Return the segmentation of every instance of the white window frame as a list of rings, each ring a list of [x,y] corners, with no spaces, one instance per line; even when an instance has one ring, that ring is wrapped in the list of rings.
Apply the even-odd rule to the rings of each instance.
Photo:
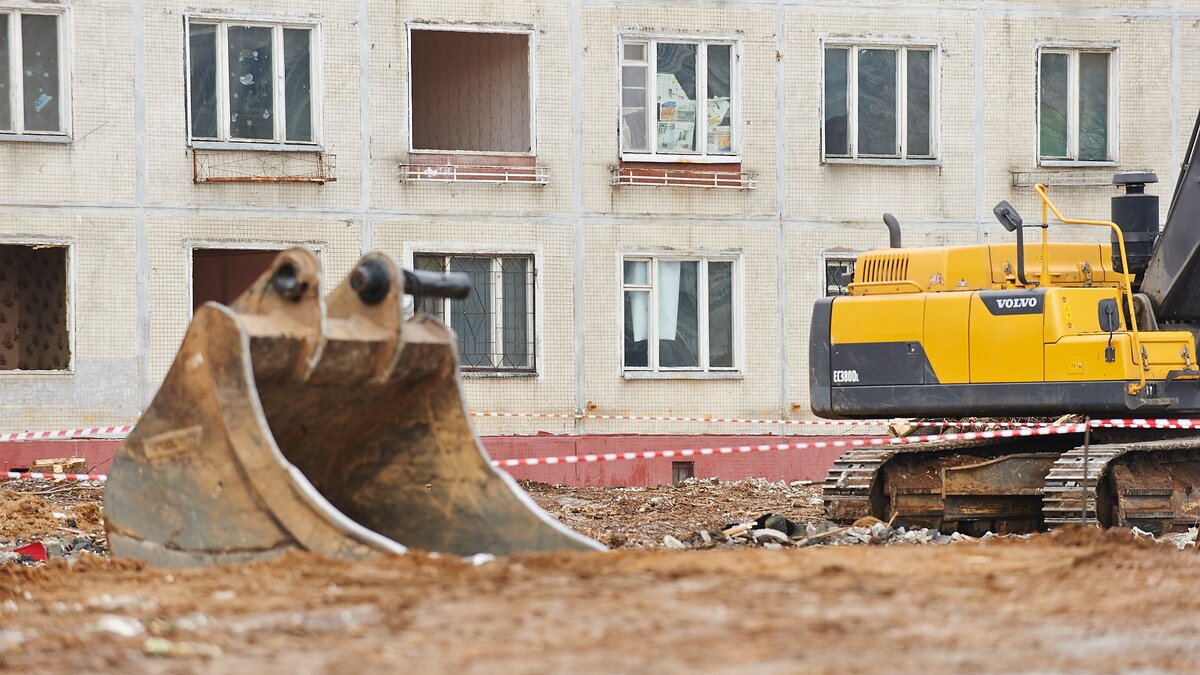
[[[828,267],[830,262],[839,262],[851,260],[857,272],[857,260],[862,253],[861,251],[845,249],[847,250],[832,249],[822,253],[822,264],[820,270],[820,297],[843,297],[839,295],[830,295],[828,289]]]
[[[13,126],[12,130],[0,130],[0,141],[72,142],[71,76],[71,47],[69,13],[66,6],[21,3],[0,5],[0,14],[9,14],[9,99],[7,103],[10,107]],[[54,131],[24,130],[24,92],[22,35],[20,28],[20,17],[24,14],[57,16],[60,130]]]
[[[818,56],[818,92],[820,104],[821,162],[832,164],[941,165],[940,81],[942,43],[940,39],[902,39],[859,37],[839,37],[823,36],[820,41]],[[859,154],[858,149],[858,113],[857,104],[858,82],[858,53],[864,49],[890,49],[900,51],[902,57],[897,68],[897,140],[898,156]],[[930,67],[931,74],[930,97],[930,155],[907,157],[907,99],[908,93],[907,70],[907,54],[909,50],[931,52]],[[847,125],[849,155],[829,155],[826,150],[825,99],[825,63],[826,49],[850,49],[847,67]]]
[[[1078,42],[1055,41],[1037,44],[1035,62],[1034,155],[1037,165],[1051,167],[1113,167],[1119,165],[1120,92],[1119,81],[1120,50],[1116,43]],[[1103,160],[1078,160],[1079,53],[1109,53],[1108,147],[1109,157]],[[1068,158],[1042,158],[1040,146],[1042,81],[1041,76],[1042,57],[1044,53],[1068,54]]]
[[[532,26],[520,25],[498,26],[494,25],[458,24],[450,25],[433,23],[407,22],[406,27],[406,37],[405,52],[407,75],[405,82],[407,109],[406,117],[409,154],[484,156],[537,157],[537,101],[536,32]],[[526,152],[515,152],[476,150],[453,150],[419,149],[414,147],[413,135],[412,62],[412,35],[413,31],[436,31],[462,33],[496,33],[526,36],[528,49],[527,64],[529,88],[530,109],[529,113],[530,125],[529,132],[530,150]]]
[[[197,249],[204,250],[247,250],[281,252],[293,248],[305,248],[313,252],[319,262],[324,262],[326,255],[326,248],[324,244],[297,242],[267,241],[240,241],[193,239],[185,239],[184,243],[185,255],[185,272],[187,283],[187,310],[189,321],[193,314],[194,292],[194,254]]]
[[[742,59],[741,39],[736,36],[630,32],[619,32],[617,43],[616,81],[617,87],[616,125],[619,154],[621,161],[673,163],[719,163],[730,164],[741,163],[742,119],[743,108],[740,71]],[[694,153],[660,153],[657,149],[657,73],[656,56],[658,42],[697,44],[697,124],[704,120],[704,135],[696,140],[698,151]],[[732,61],[730,75],[731,104],[730,109],[732,153],[709,155],[707,149],[707,114],[700,113],[707,110],[707,49],[708,45],[731,45]],[[625,151],[620,130],[622,118],[623,67],[627,65],[644,65],[648,68],[646,108],[649,151]],[[646,43],[646,62],[627,61],[624,56],[626,43]]]
[[[620,316],[618,337],[621,369],[626,379],[691,378],[740,378],[742,374],[743,355],[744,297],[742,290],[742,272],[741,255],[734,253],[709,253],[686,255],[637,251],[620,254],[618,258],[618,311]],[[662,367],[658,365],[658,284],[659,262],[699,262],[697,305],[699,311],[698,328],[700,362],[698,367]],[[708,264],[712,262],[731,263],[732,283],[731,298],[734,305],[731,312],[733,323],[733,365],[729,367],[710,367],[708,280]],[[627,367],[624,349],[625,321],[625,295],[628,290],[649,292],[647,338],[648,365],[644,367]],[[648,261],[650,265],[649,284],[629,284],[625,282],[624,263]]]
[[[464,247],[460,244],[442,244],[431,242],[406,245],[403,256],[411,268],[416,269],[415,257],[419,256],[464,257],[491,258],[492,290],[492,351],[490,357],[493,364],[490,368],[460,366],[460,372],[465,377],[541,377],[542,314],[541,309],[541,292],[539,280],[542,256],[540,249],[492,247]],[[530,262],[529,279],[525,285],[530,296],[526,312],[527,322],[533,334],[529,355],[532,362],[529,367],[495,366],[503,361],[503,286],[496,281],[502,280],[501,258],[527,258]],[[443,300],[443,316],[436,317],[448,326],[451,325],[449,300]],[[416,311],[410,295],[408,312]]]
[[[40,370],[0,369],[0,377],[47,376],[69,377],[75,375],[76,365],[77,330],[76,325],[76,279],[75,272],[76,244],[74,240],[57,238],[39,239],[22,238],[18,239],[0,239],[0,245],[13,246],[22,246],[31,248],[50,247],[65,249],[64,263],[66,267],[65,271],[66,291],[64,324],[68,332],[68,342],[69,354],[68,365],[65,369],[49,370]]]
[[[186,120],[186,134],[189,146],[198,149],[218,149],[293,151],[322,151],[322,137],[323,82],[320,54],[322,50],[321,27],[318,21],[274,17],[197,14],[184,14],[184,69]],[[227,31],[230,26],[272,28],[273,68],[273,106],[275,138],[271,139],[235,139],[230,136],[229,123],[229,77]],[[193,23],[217,25],[217,101],[218,137],[214,139],[193,138],[192,132],[190,28]],[[282,57],[283,29],[311,29],[310,56],[310,106],[312,113],[313,141],[308,142],[286,140],[285,87],[284,61]]]

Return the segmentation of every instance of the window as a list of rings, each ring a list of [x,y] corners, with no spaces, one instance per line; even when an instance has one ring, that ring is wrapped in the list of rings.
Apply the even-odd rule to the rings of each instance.
[[[737,54],[733,41],[625,37],[620,42],[620,143],[622,158],[655,161],[703,161],[726,162],[737,161],[740,111],[736,92]],[[698,111],[700,100],[706,110]]]
[[[207,302],[212,301],[228,306],[270,267],[279,254],[278,250],[212,248],[194,248],[192,252],[192,310],[194,311]]]
[[[465,299],[447,301],[440,298],[418,297],[415,311],[432,315],[449,324],[457,334],[457,344],[460,363],[464,371],[535,373],[534,296],[535,267],[531,256],[496,256],[418,253],[414,257],[415,269],[466,273],[471,279],[471,292]]]
[[[932,46],[839,45],[826,43],[824,50],[824,111],[823,158],[828,159],[900,159],[931,160],[937,157],[936,136],[936,48]]]
[[[624,296],[624,369],[629,370],[668,371],[673,370],[709,371],[731,371],[736,368],[734,319],[734,260],[725,259],[626,258],[623,262]]]
[[[63,15],[28,11],[0,10],[0,133],[39,135],[65,135],[70,111],[66,93],[69,80],[65,67],[65,50],[63,42]]]
[[[1055,49],[1044,48],[1039,51],[1039,81],[1038,88],[1039,110],[1039,160],[1043,163],[1068,162],[1116,162],[1115,142],[1116,132],[1114,108],[1115,79],[1114,54],[1113,50]]]
[[[533,153],[530,36],[528,32],[493,32],[413,28],[410,32],[411,149],[415,151],[438,151],[492,153]]]
[[[826,254],[824,261],[824,293],[826,297],[849,295],[848,287],[853,280],[856,260],[857,256],[852,253],[839,253]]]
[[[50,245],[0,245],[0,370],[22,370],[41,371],[70,369],[71,353],[67,307],[67,247]]]
[[[316,144],[320,124],[316,82],[319,72],[315,56],[314,25],[221,22],[193,19],[188,22],[188,76],[189,128],[192,141],[263,143]]]

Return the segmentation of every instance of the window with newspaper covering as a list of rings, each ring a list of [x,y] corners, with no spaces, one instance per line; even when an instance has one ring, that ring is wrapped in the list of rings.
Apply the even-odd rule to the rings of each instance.
[[[731,40],[664,37],[622,36],[619,42],[620,58],[620,147],[622,159],[667,162],[679,161],[738,162],[740,102],[738,96],[738,62],[737,43]]]
[[[452,327],[456,333],[459,359],[463,370],[469,372],[485,372],[534,373],[536,369],[535,301],[536,273],[533,257],[526,255],[499,255],[418,253],[413,256],[415,269],[467,273],[471,282],[471,293],[463,300],[449,300],[427,297],[418,298],[415,311],[436,316]]]

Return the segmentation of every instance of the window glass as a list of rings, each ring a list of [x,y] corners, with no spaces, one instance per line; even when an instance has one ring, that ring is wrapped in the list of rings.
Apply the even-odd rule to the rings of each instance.
[[[621,122],[622,144],[625,149],[631,151],[649,151],[649,137],[647,127],[647,80],[649,68],[645,65],[627,65],[622,67],[622,99]]]
[[[907,62],[907,121],[906,152],[908,156],[931,156],[931,150],[931,69],[932,51],[910,50],[906,54]]]
[[[531,327],[529,325],[529,300],[528,291],[530,276],[530,261],[526,258],[503,258],[501,262],[503,285],[502,291],[503,307],[503,349],[501,367],[528,367],[533,348]]]
[[[471,290],[466,298],[451,300],[450,323],[457,335],[460,362],[465,366],[484,367],[491,366],[492,336],[491,326],[492,304],[491,258],[467,257],[450,257],[449,271],[466,273],[470,278]]]
[[[273,29],[266,27],[228,26],[228,47],[230,134],[232,138],[266,140],[275,138],[272,110],[274,99],[272,58],[271,47]]]
[[[62,130],[60,104],[60,86],[58,28],[58,17],[50,15],[23,14],[21,18],[23,86],[24,90],[24,126],[26,131],[58,131]]]
[[[696,66],[697,58],[697,44],[659,43],[657,50],[657,147],[660,152],[671,153],[690,153],[696,151],[697,93]]]
[[[699,335],[698,277],[699,262],[695,261],[660,261],[658,265],[658,330],[659,366],[666,368],[695,367],[700,366]]]
[[[628,61],[637,61],[641,62],[646,60],[646,44],[638,42],[627,42],[624,46],[624,58]]]
[[[708,267],[708,302],[709,366],[715,368],[732,368],[734,364],[733,345],[733,303],[732,262],[709,262]]]
[[[825,151],[827,155],[849,155],[848,114],[848,62],[850,49],[826,49],[825,54],[824,112],[825,116]]]
[[[861,155],[893,156],[897,154],[897,108],[896,104],[897,90],[897,49],[862,49],[858,56],[858,148]]]
[[[10,105],[11,87],[9,79],[10,64],[8,31],[9,27],[9,15],[0,13],[0,130],[12,130],[12,114]]]
[[[218,137],[217,70],[217,26],[213,24],[198,24],[194,23],[189,25],[189,50],[190,54],[189,83],[189,91],[191,114],[191,133],[194,138],[214,138]]]
[[[649,334],[649,290],[626,290],[624,301],[624,365],[628,368],[643,368],[649,366],[649,352],[648,348]]]
[[[708,45],[707,50],[707,153],[712,154],[730,154],[732,150],[732,107],[733,103],[731,78],[732,60],[732,45]]]
[[[284,107],[286,115],[286,141],[309,142],[313,141],[311,102],[312,98],[311,57],[311,29],[283,29],[284,53],[285,96]]]
[[[649,261],[624,261],[624,280],[626,284],[630,284],[645,285],[649,284]]]
[[[1050,158],[1068,158],[1069,55],[1064,53],[1043,53],[1041,57],[1039,126],[1040,130],[1040,156]]]
[[[1108,108],[1109,86],[1109,53],[1089,52],[1080,52],[1079,57],[1079,160],[1105,160],[1109,158],[1108,143]]]

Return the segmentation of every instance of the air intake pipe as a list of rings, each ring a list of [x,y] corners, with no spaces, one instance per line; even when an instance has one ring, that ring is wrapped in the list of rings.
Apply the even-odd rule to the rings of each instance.
[[[891,248],[902,248],[900,227],[897,219],[890,212],[883,214],[883,220],[889,231],[889,243]]]
[[[1149,263],[1159,231],[1159,196],[1145,193],[1145,186],[1159,181],[1154,172],[1115,173],[1112,184],[1125,187],[1124,193],[1111,198],[1111,219],[1120,229],[1123,235],[1130,272],[1139,282]],[[1112,260],[1114,269],[1119,272],[1123,271],[1118,244],[1115,231],[1112,236]]]

